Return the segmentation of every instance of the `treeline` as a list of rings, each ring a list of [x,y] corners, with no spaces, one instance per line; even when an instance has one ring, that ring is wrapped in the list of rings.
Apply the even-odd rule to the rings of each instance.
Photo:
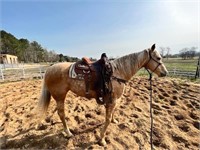
[[[180,57],[183,59],[192,59],[196,56],[199,56],[199,53],[196,52],[197,47],[193,47],[189,48],[183,48],[183,49],[179,51]]]
[[[50,51],[45,48],[42,47],[37,41],[33,41],[31,42],[24,38],[18,39],[13,35],[3,30],[1,30],[0,33],[1,37],[0,44],[0,54],[8,54],[15,55],[17,56],[19,61],[22,62],[28,63],[29,62],[39,63],[40,62],[46,62],[71,61],[69,62],[80,60],[76,57],[65,56],[62,54],[57,54],[54,50],[50,50]]]
[[[178,54],[170,54],[171,50],[171,48],[169,47],[160,47],[160,53],[162,57],[167,58],[174,58],[181,57],[183,59],[192,59],[197,56],[200,56],[200,52],[197,51],[198,47],[184,48],[180,50]]]

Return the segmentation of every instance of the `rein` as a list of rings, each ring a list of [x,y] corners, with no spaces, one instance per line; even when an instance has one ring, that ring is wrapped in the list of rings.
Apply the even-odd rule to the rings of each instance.
[[[152,72],[151,72],[147,69],[146,69],[149,75],[149,81],[150,85],[149,89],[150,93],[150,119],[151,117],[150,121],[151,123],[150,127],[151,125],[150,130],[150,138],[151,150],[153,150],[153,143],[152,139],[153,135],[153,120],[152,105]]]
[[[124,83],[124,85],[127,81],[123,79],[113,76],[111,76],[111,79],[115,80],[120,83]]]
[[[150,140],[151,150],[153,150],[153,118],[152,103],[152,75],[156,70],[162,63],[159,62],[152,57],[150,51],[149,52],[149,59],[148,61],[144,66],[147,71],[149,75],[149,80],[148,78],[150,85],[149,89],[150,93]],[[158,65],[155,67],[153,71],[151,71],[146,67],[149,63],[151,60],[155,61]],[[115,77],[116,76],[111,76],[112,79],[117,81],[120,82],[124,83],[124,85],[127,81],[123,79]]]
[[[149,59],[145,66],[145,68],[147,71],[149,75],[149,81],[150,85],[149,89],[150,93],[150,123],[151,121],[150,126],[150,140],[151,150],[153,150],[153,137],[152,139],[153,135],[153,119],[152,104],[152,75],[156,70],[162,63],[161,63],[156,60],[151,56],[150,51],[149,52]],[[146,67],[150,61],[151,60],[152,60],[156,62],[157,63],[158,63],[157,67],[155,67],[155,68],[152,72]]]

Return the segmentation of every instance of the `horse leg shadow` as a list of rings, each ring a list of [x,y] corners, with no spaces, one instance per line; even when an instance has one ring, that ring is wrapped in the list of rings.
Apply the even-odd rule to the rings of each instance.
[[[100,139],[100,136],[97,135],[98,132],[96,132],[96,129],[98,129],[99,127],[102,126],[104,123],[99,123],[91,127],[82,130],[81,129],[75,129],[75,130],[72,130],[72,132],[75,136],[71,138],[71,140],[75,141],[76,145],[75,145],[76,147],[81,147],[81,150],[83,148],[84,149],[90,148],[92,145],[99,144],[98,141]],[[92,136],[89,135],[94,134]],[[92,139],[91,137],[93,137]],[[94,135],[94,137],[93,136]]]
[[[47,127],[48,126],[50,125],[48,124],[53,125],[57,123],[61,123],[59,122],[54,122],[52,118],[57,110],[57,106],[51,113],[51,115],[45,117],[45,115],[41,117],[43,118],[41,118],[37,117],[40,118],[37,120],[39,120],[37,124],[35,125],[35,129],[38,130],[45,130]]]

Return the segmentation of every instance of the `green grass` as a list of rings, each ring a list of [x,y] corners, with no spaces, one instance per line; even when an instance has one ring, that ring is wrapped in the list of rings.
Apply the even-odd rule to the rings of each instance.
[[[196,59],[185,60],[177,58],[178,59],[174,59],[170,58],[172,59],[169,58],[168,60],[166,59],[163,60],[163,62],[165,65],[167,69],[167,70],[171,70],[175,69],[185,71],[196,71],[197,65],[198,60]]]

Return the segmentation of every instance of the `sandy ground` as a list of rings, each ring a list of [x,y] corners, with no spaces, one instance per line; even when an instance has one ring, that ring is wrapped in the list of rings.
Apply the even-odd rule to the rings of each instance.
[[[1,84],[0,89],[0,146],[4,149],[16,148],[25,149],[72,149],[76,148],[87,149],[140,149],[150,149],[150,124],[149,101],[149,90],[148,92],[149,83],[146,77],[136,77],[127,84],[126,89],[119,103],[118,109],[116,110],[115,117],[119,123],[115,124],[111,123],[107,131],[106,136],[107,145],[103,147],[98,144],[100,133],[104,123],[105,111],[104,106],[97,105],[95,100],[89,100],[85,98],[79,97],[72,93],[68,93],[65,103],[65,107],[66,119],[71,131],[75,136],[67,140],[61,133],[62,129],[62,124],[58,117],[57,113],[52,114],[55,107],[55,102],[52,98],[48,112],[48,114],[43,126],[38,130],[34,128],[38,121],[34,114],[41,88],[41,80],[25,81]],[[153,141],[155,149],[171,149],[176,150],[186,149],[195,150],[199,149],[200,137],[199,119],[200,115],[200,84],[195,84],[181,80],[165,78],[153,78],[153,114],[154,118]]]

